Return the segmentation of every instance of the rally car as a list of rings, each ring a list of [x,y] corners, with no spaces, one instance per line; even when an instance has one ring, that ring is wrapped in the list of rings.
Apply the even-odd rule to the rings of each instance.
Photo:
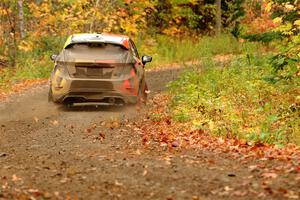
[[[144,56],[140,58],[136,47],[133,41],[128,36],[107,34],[75,34],[70,36],[67,40],[62,51],[57,55],[52,55],[51,58],[55,63],[50,79],[49,100],[58,103],[69,105],[76,103],[95,102],[111,104],[134,104],[146,101],[147,85],[145,79],[144,65],[148,62],[152,62],[152,57],[148,56]]]

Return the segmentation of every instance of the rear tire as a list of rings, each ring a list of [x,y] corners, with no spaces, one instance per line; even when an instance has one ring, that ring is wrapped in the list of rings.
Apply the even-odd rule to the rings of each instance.
[[[53,102],[53,95],[52,91],[51,86],[50,86],[48,94],[48,102]]]
[[[147,87],[146,88],[146,84],[142,85],[144,86],[140,85],[142,86],[140,87],[138,93],[137,100],[136,104],[139,105],[146,105],[147,97],[147,95],[145,91]]]
[[[74,103],[69,102],[67,103],[63,103],[63,106],[68,109],[73,107]]]

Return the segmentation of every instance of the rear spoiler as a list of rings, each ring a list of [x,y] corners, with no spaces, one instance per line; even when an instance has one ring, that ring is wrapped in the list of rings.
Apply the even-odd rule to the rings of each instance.
[[[129,46],[129,42],[127,38],[122,38],[121,40],[117,40],[112,38],[111,40],[106,40],[100,36],[96,37],[89,38],[85,38],[81,40],[79,39],[73,39],[74,36],[70,36],[67,40],[66,45],[65,43],[64,49],[65,49],[75,44],[90,43],[103,43],[110,44],[119,45],[128,50],[130,48]]]

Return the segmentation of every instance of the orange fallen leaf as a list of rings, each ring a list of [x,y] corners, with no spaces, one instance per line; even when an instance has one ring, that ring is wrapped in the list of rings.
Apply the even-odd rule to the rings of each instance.
[[[263,173],[261,176],[265,178],[273,178],[273,179],[277,178],[278,174],[271,172],[265,172],[267,173]]]

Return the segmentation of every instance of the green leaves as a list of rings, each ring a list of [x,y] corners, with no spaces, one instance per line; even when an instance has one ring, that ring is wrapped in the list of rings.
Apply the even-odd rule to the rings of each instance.
[[[269,61],[275,72],[276,72],[281,76],[288,79],[299,76],[300,69],[299,60],[299,47],[300,43],[299,38],[300,25],[299,27],[298,22],[300,15],[300,11],[299,2],[286,0],[284,1],[275,0],[271,0],[268,6],[268,11],[272,13],[273,20],[277,25],[272,31],[280,34],[281,40],[275,44],[281,52],[280,52]],[[263,38],[258,38],[257,41],[263,41]]]

